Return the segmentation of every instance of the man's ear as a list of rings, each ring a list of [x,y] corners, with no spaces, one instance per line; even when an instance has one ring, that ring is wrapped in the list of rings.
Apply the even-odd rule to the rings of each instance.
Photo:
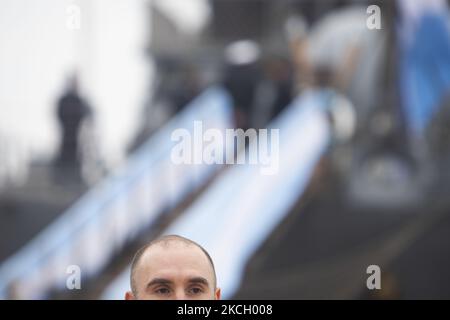
[[[136,300],[136,299],[134,295],[131,291],[127,291],[125,295],[125,300]]]
[[[216,288],[215,293],[215,300],[220,300],[221,298],[221,290],[220,288]]]

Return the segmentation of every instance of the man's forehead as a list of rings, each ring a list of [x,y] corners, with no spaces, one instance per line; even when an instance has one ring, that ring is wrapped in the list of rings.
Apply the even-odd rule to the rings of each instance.
[[[162,246],[156,244],[155,247],[152,246],[145,251],[142,256],[137,267],[136,276],[145,281],[151,278],[164,278],[169,279],[175,277],[185,278],[204,277],[214,277],[212,267],[207,258],[201,249],[194,245]]]
[[[155,243],[148,247],[145,251],[143,255],[143,256],[156,253],[173,251],[186,250],[202,250],[193,244],[175,240],[165,240],[167,241],[163,241]]]
[[[140,260],[139,265],[143,266],[150,267],[157,264],[164,263],[176,264],[178,262],[183,262],[179,260],[193,262],[197,262],[198,264],[209,263],[208,259],[202,250],[196,246],[192,244],[179,242],[175,242],[171,243],[157,243],[153,245],[146,249],[142,256]]]

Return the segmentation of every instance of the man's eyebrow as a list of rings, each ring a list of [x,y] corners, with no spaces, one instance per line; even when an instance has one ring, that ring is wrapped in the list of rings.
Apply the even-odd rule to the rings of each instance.
[[[209,283],[205,278],[201,277],[193,277],[188,280],[189,283],[194,284],[202,284],[206,286],[210,285],[209,284]]]
[[[169,285],[173,284],[173,282],[167,279],[161,278],[153,278],[147,285],[147,287],[150,287],[156,285]]]

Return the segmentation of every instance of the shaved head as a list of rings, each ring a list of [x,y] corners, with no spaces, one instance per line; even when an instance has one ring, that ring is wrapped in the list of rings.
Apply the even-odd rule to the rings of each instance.
[[[172,259],[167,262],[171,265],[176,262],[176,260],[182,259],[181,254],[190,252],[197,257],[193,260],[201,262],[204,270],[209,269],[208,273],[205,271],[209,276],[211,284],[213,290],[216,290],[216,275],[213,262],[209,254],[205,249],[195,242],[186,238],[176,235],[166,235],[152,241],[137,251],[133,259],[131,266],[130,283],[131,291],[136,298],[142,289],[138,280],[138,272],[142,272],[141,270],[158,262],[162,255],[167,256],[167,259]],[[200,276],[193,279],[199,282],[204,282],[208,285],[207,277],[200,277]],[[178,252],[181,258],[170,256]],[[161,282],[161,279],[156,279],[157,282]],[[185,265],[189,265],[188,260]],[[149,285],[154,283],[150,282]]]

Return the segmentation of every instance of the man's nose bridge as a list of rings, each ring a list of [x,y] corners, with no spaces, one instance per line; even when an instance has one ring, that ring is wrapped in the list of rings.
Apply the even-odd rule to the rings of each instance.
[[[178,300],[184,300],[186,299],[185,292],[183,288],[178,288],[177,290],[176,288],[175,295],[175,299]]]

